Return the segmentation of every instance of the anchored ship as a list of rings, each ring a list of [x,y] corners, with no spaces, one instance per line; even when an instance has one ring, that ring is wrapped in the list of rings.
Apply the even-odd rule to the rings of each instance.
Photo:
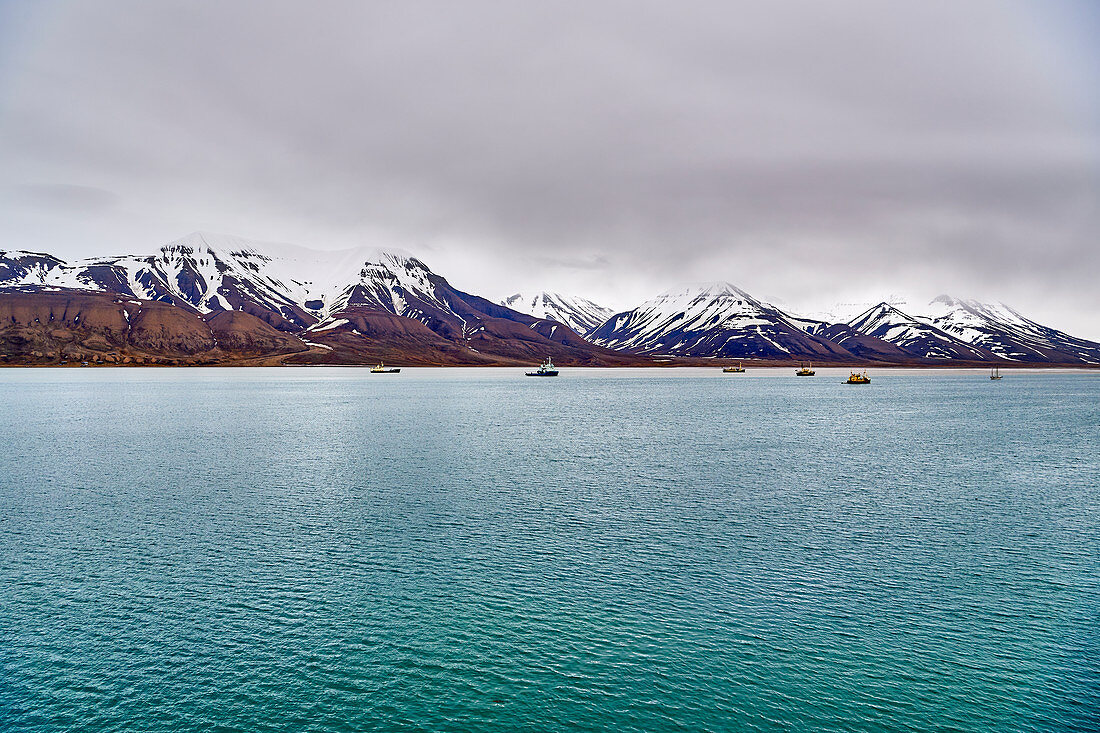
[[[553,364],[551,358],[547,357],[546,361],[538,367],[538,369],[534,372],[527,372],[525,376],[544,377],[551,377],[558,376],[558,370]]]

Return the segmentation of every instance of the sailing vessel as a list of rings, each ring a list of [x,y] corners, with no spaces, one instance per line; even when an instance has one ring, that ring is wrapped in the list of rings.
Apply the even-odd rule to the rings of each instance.
[[[992,367],[990,377],[991,380],[999,380],[1003,378],[999,371],[999,367]]]
[[[551,377],[558,376],[559,373],[557,369],[553,364],[551,358],[547,357],[546,361],[538,367],[538,369],[534,372],[527,372],[525,376],[544,377]]]
[[[736,367],[730,366],[723,369],[723,373],[741,373],[746,372],[742,365],[740,361]]]
[[[856,372],[851,372],[850,376],[846,382],[848,384],[869,384],[870,380],[865,369],[862,373]]]
[[[815,371],[811,367],[810,363],[802,363],[797,371],[796,369],[796,376],[815,376]]]
[[[370,373],[399,373],[401,368],[386,368],[382,362],[379,362],[379,364],[371,368]]]

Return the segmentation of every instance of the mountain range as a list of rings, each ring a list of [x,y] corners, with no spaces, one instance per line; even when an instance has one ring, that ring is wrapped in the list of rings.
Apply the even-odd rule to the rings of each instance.
[[[629,311],[614,315],[590,333],[590,341],[609,348],[663,356],[787,359],[793,356],[833,360],[851,359],[852,354],[833,341],[818,337],[801,328],[779,309],[758,300],[730,284],[719,282],[667,291]]]
[[[952,335],[923,320],[908,315],[886,303],[881,303],[854,317],[848,324],[853,330],[875,337],[893,344],[908,354],[926,359],[955,359],[984,361],[997,358],[989,350],[972,345],[961,338]]]
[[[450,365],[528,364],[548,356],[563,364],[611,366],[662,362],[695,363],[713,359],[808,360],[820,363],[1011,363],[1100,364],[1100,346],[1031,321],[1011,308],[942,296],[931,303],[926,314],[911,316],[884,302],[843,323],[796,316],[724,282],[672,289],[626,312],[614,313],[587,299],[547,292],[513,295],[499,302],[459,290],[406,251],[361,248],[321,252],[298,247],[197,232],[144,255],[91,258],[70,263],[46,253],[0,250],[0,364],[49,364],[65,362],[203,364],[358,364],[378,362]]]
[[[364,363],[386,361],[414,364],[526,364],[550,356],[566,364],[611,365],[637,363],[638,357],[597,347],[561,323],[528,315],[456,289],[420,261],[404,252],[365,249],[325,252],[198,232],[164,246],[152,255],[97,258],[68,263],[50,255],[17,251],[0,252],[0,358],[10,363],[47,363],[76,360],[169,363]],[[159,339],[154,343],[144,336],[154,318]],[[230,320],[235,338],[217,330]]]
[[[548,292],[539,292],[531,294],[517,293],[501,301],[501,305],[542,318],[563,323],[578,333],[586,336],[606,321],[614,313],[611,309],[604,307],[584,298]]]

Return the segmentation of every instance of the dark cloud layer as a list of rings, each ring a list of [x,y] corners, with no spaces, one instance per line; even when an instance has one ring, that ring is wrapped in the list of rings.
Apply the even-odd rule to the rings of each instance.
[[[68,256],[150,247],[199,227],[323,247],[386,243],[417,252],[460,285],[496,296],[522,286],[570,290],[620,306],[686,279],[729,279],[752,291],[807,308],[901,291],[927,297],[941,290],[1003,300],[1084,335],[1100,338],[1096,235],[1100,217],[1100,11],[1092,2],[805,2],[410,3],[14,3],[0,7],[0,215],[5,245],[51,250]]]

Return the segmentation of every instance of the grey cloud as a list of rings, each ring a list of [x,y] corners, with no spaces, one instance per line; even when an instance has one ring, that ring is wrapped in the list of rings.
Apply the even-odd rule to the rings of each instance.
[[[568,258],[564,257],[544,256],[535,256],[530,259],[539,264],[572,270],[590,270],[599,271],[606,270],[611,264],[606,257],[595,255]]]
[[[121,198],[91,230],[59,196],[49,217],[8,201],[9,236],[92,249],[98,240],[142,250],[197,227],[329,247],[369,239],[413,250],[470,289],[555,288],[626,301],[685,279],[730,279],[790,301],[847,297],[845,288],[984,291],[1088,329],[1100,307],[1089,273],[1097,271],[1095,233],[1100,225],[1100,11],[1089,1],[1019,4],[993,0],[921,2],[789,2],[405,3],[281,2],[44,4],[39,12],[0,8],[9,43],[0,74],[0,182],[70,181],[117,192]]]
[[[56,210],[77,213],[94,213],[108,209],[118,204],[120,197],[113,192],[94,187],[69,184],[26,184],[11,186],[9,190],[12,199],[51,211]]]

